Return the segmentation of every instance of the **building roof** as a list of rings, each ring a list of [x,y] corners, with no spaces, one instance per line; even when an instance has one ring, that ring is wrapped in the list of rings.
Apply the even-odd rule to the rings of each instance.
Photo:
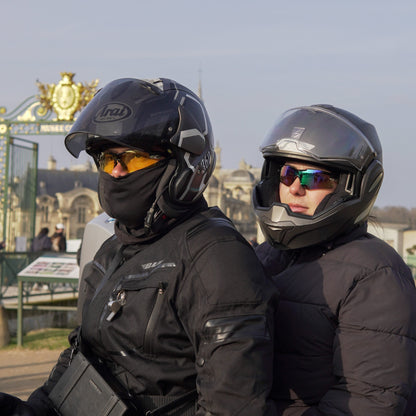
[[[98,172],[94,171],[82,171],[60,170],[38,169],[38,182],[37,195],[54,195],[59,192],[64,193],[78,187],[82,187],[97,191],[98,183]]]
[[[253,183],[255,182],[255,178],[253,174],[249,171],[247,170],[239,169],[234,171],[226,177],[226,181],[229,182],[244,182]]]

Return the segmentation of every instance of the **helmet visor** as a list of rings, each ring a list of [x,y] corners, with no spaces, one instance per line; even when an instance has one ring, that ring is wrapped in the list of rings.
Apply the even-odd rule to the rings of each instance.
[[[280,120],[269,133],[261,146],[261,150],[264,156],[274,156],[313,161],[326,164],[361,170],[366,167],[367,163],[374,158],[375,150],[363,133],[349,121],[340,116],[321,107],[303,107],[287,111]]]
[[[169,92],[163,96],[161,91],[153,85],[142,80],[126,79],[115,80],[99,91],[78,117],[69,133],[65,139],[65,144],[69,152],[76,157],[89,145],[104,139],[111,141],[119,145],[147,150],[150,150],[162,145],[162,141],[167,141],[176,131],[179,121],[178,105],[174,101],[174,92]],[[169,93],[173,97],[167,97]]]

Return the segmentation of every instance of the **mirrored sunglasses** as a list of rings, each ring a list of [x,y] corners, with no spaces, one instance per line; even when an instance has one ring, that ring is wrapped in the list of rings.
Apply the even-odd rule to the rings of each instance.
[[[152,154],[138,150],[127,150],[120,153],[114,153],[110,151],[100,152],[96,158],[96,162],[99,168],[103,171],[110,174],[119,162],[123,169],[129,173],[140,170],[153,165],[164,158],[164,156],[157,154]]]
[[[337,177],[332,174],[328,172],[317,169],[298,170],[294,167],[285,165],[281,169],[280,178],[280,182],[287,186],[291,186],[298,177],[301,185],[310,190],[321,189],[331,189],[337,182]]]

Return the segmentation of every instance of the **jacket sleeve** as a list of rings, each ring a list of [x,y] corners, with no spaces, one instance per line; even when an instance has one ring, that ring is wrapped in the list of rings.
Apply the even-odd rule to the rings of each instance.
[[[330,388],[317,407],[317,413],[304,413],[309,415],[318,414],[335,416],[340,415],[362,415],[395,416],[403,415],[415,379],[416,341],[416,292],[411,274],[403,263],[403,267],[384,267],[358,278],[347,296],[339,307],[339,323],[334,342],[334,351],[333,372],[340,382]]]
[[[189,248],[192,260],[191,271],[185,277],[181,293],[191,293],[190,297],[181,296],[179,312],[182,321],[195,347],[197,376],[198,405],[196,415],[231,415],[270,416],[275,414],[273,403],[268,397],[271,389],[273,376],[273,316],[276,303],[276,290],[271,281],[266,280],[261,266],[252,248],[234,235],[226,236],[221,235],[203,244],[193,242]]]

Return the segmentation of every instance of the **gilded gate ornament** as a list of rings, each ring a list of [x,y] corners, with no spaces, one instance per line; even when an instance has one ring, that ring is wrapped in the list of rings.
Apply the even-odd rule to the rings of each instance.
[[[38,81],[36,83],[39,89],[40,93],[38,97],[41,104],[41,111],[38,110],[39,116],[42,110],[46,114],[48,110],[53,110],[57,115],[57,121],[70,121],[74,120],[74,114],[84,108],[93,97],[96,92],[98,83],[98,79],[86,84],[78,83],[74,83],[73,78],[75,74],[68,72],[62,72],[61,75],[62,79],[57,85],[53,84],[43,84]]]

